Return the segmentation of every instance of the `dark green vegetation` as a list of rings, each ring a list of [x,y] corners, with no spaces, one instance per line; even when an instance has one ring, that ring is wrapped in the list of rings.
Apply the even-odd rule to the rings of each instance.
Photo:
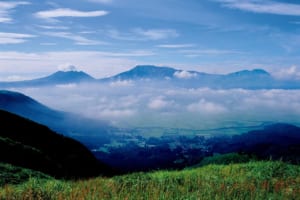
[[[260,159],[266,159],[281,160],[289,162],[296,164],[300,164],[300,128],[292,125],[286,124],[275,124],[264,127],[260,130],[251,131],[247,133],[239,135],[235,135],[231,137],[212,138],[209,142],[214,153],[222,153],[239,152],[244,153],[250,155],[254,155]]]
[[[210,165],[199,168],[191,169],[187,169],[180,171],[162,171],[143,173],[137,173],[109,178],[105,178],[99,177],[88,180],[68,181],[62,181],[50,179],[31,178],[30,180],[22,184],[16,185],[8,185],[0,189],[0,199],[101,199],[105,200],[118,199],[147,199],[151,200],[162,199],[179,200],[187,199],[191,200],[222,199],[235,200],[246,199],[273,199],[277,200],[286,199],[299,199],[300,191],[300,167],[280,162],[252,162],[241,164],[217,165]]]
[[[0,163],[0,187],[2,187],[8,184],[20,184],[27,181],[32,178],[45,179],[53,179],[53,178],[47,175],[40,172],[20,167],[18,167],[8,164]]]
[[[257,159],[246,154],[230,153],[228,154],[222,154],[206,157],[202,159],[200,163],[191,167],[192,168],[194,168],[208,165],[212,164],[219,165],[226,165],[231,164],[246,163],[252,161],[257,161]]]
[[[31,121],[13,114],[0,110],[0,121],[1,125],[0,140],[0,162],[6,163],[10,163],[14,165],[32,169],[46,173],[55,177],[74,178],[90,177],[109,171],[109,168],[105,165],[96,160],[90,151],[80,143],[74,140],[55,133],[46,127],[35,123]]]
[[[114,167],[126,172],[137,171],[147,171],[155,169],[181,169],[185,167],[197,164],[203,159],[202,163],[207,161],[206,157],[218,154],[226,154],[231,153],[232,158],[227,156],[228,160],[233,161],[237,153],[243,155],[245,162],[254,157],[258,160],[280,160],[295,164],[300,164],[300,128],[289,124],[275,124],[262,127],[258,130],[252,131],[238,135],[228,136],[229,135],[210,137],[206,137],[202,136],[173,134],[174,135],[164,135],[160,137],[151,137],[147,138],[139,135],[125,135],[113,138],[113,143],[101,146],[93,151],[94,155],[99,159]],[[242,157],[238,156],[236,161]],[[130,164],[135,162],[135,165]],[[226,160],[227,157],[222,158]]]

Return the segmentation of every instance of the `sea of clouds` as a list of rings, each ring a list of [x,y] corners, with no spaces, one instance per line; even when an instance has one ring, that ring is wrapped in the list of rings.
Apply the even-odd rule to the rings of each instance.
[[[91,118],[105,120],[115,126],[124,127],[164,127],[198,129],[209,129],[223,127],[256,125],[267,122],[279,122],[296,124],[300,124],[300,90],[281,90],[277,89],[267,90],[250,90],[240,89],[218,90],[206,88],[191,89],[167,86],[158,83],[154,83],[127,81],[118,81],[105,84],[77,84],[57,85],[53,87],[30,88],[16,89],[21,92],[54,109],[59,110],[76,113]]]

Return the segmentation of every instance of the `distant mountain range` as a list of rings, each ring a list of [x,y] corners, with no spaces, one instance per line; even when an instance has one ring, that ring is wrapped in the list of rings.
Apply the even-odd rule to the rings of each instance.
[[[134,68],[111,77],[100,79],[96,79],[89,75],[81,71],[69,71],[67,72],[59,71],[49,76],[33,80],[10,82],[0,82],[0,88],[25,87],[30,87],[51,86],[61,84],[69,84],[74,83],[78,84],[83,83],[102,83],[100,84],[111,83],[117,81],[124,81],[129,80],[147,84],[161,82],[170,86],[174,86],[191,88],[206,87],[216,89],[230,89],[234,88],[251,89],[300,89],[300,81],[279,80],[270,75],[269,73],[262,69],[244,70],[224,75],[216,74],[210,74],[201,72],[180,70],[168,67],[160,67],[149,65],[142,65],[134,67]]]
[[[21,81],[7,82],[0,82],[0,87],[6,88],[9,87],[33,87],[48,86],[62,84],[80,83],[97,81],[95,79],[89,75],[81,71],[66,71],[68,72],[63,71],[59,71],[46,77],[30,80]]]
[[[214,89],[230,89],[234,88],[251,89],[300,89],[300,82],[292,81],[285,81],[276,79],[270,74],[264,70],[260,69],[248,70],[244,70],[224,75],[203,73],[204,72],[191,71],[179,70],[167,67],[163,67],[151,66],[146,65],[144,66],[137,66],[130,70],[105,79],[99,80],[103,82],[119,81],[130,80],[142,82],[151,80],[155,82],[162,82],[167,85],[171,86],[175,86],[191,88],[206,87]]]
[[[78,142],[74,140],[55,133],[45,126],[38,124],[34,122],[8,112],[0,110],[0,160],[1,163],[7,163],[43,172],[52,176],[59,178],[78,178],[96,176],[102,173],[111,173],[110,168],[96,159],[88,149]]]

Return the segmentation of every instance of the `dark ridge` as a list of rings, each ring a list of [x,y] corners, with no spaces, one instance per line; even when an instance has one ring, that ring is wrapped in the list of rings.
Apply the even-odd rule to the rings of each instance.
[[[77,141],[72,139],[55,133],[45,126],[36,123],[8,112],[0,110],[0,124],[1,128],[0,137],[0,162],[7,163],[43,172],[57,178],[85,178],[95,176],[102,174],[106,175],[112,173],[112,171],[109,167],[97,160],[89,150]]]
[[[297,164],[300,164],[300,128],[296,126],[288,124],[279,123],[275,124],[266,126],[261,130],[250,131],[247,133],[233,136],[232,138],[228,137],[220,138],[214,138],[210,140],[210,143],[214,152],[217,153],[227,153],[234,152],[245,153],[250,155],[254,155],[261,159],[272,159],[276,160],[280,159],[286,161]]]
[[[56,121],[56,123],[62,120],[63,120],[64,113],[62,112],[57,111],[53,110],[31,98],[21,93],[10,91],[4,90],[0,90],[0,109],[13,113],[40,123],[49,125],[47,123],[47,122]]]

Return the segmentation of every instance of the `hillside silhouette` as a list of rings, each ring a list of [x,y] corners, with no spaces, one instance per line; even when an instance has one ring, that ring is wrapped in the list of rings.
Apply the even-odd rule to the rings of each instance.
[[[0,123],[1,127],[0,138],[0,162],[7,163],[43,172],[57,178],[82,178],[96,176],[102,174],[110,174],[111,172],[110,168],[97,160],[87,148],[75,140],[55,133],[45,126],[38,124],[34,122],[2,110],[0,110]]]

